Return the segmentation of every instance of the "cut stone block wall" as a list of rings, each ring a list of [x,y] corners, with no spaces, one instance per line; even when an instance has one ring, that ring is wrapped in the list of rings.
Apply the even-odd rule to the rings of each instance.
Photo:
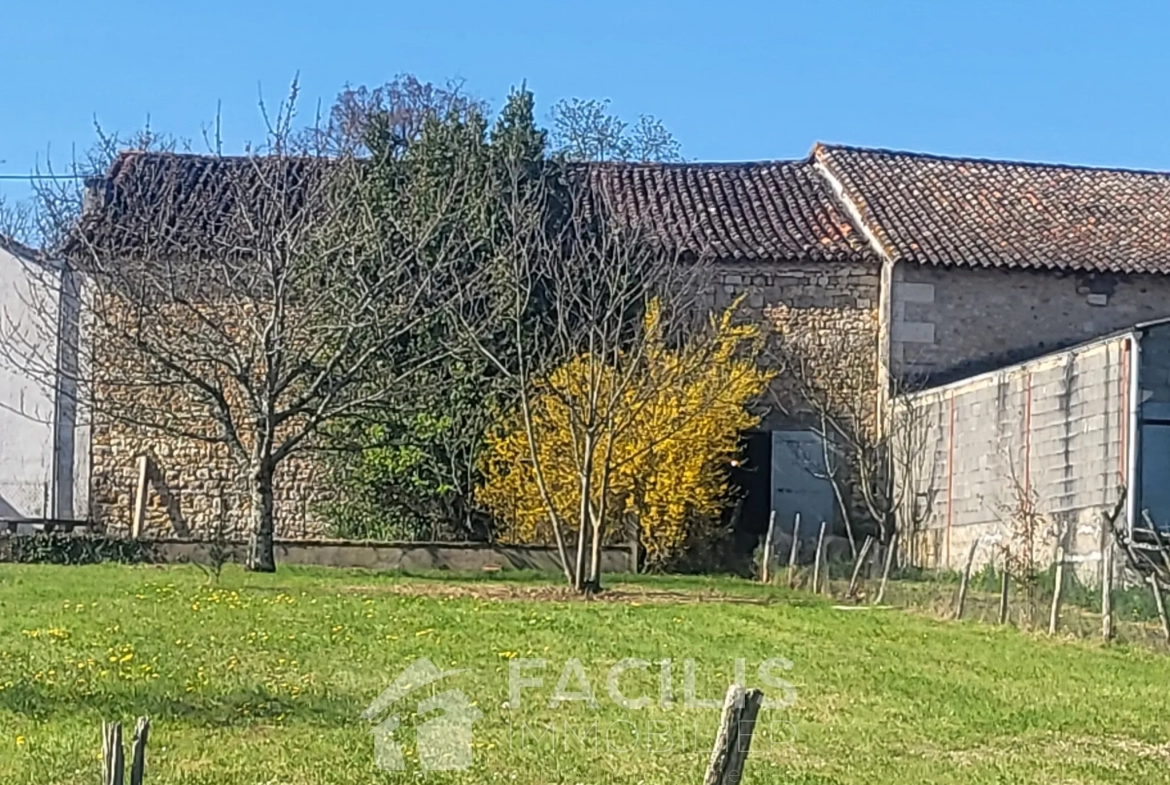
[[[762,265],[718,265],[711,285],[703,297],[704,310],[721,310],[742,295],[744,312],[776,329],[789,347],[801,347],[825,390],[847,397],[872,396],[876,388],[876,347],[879,274],[877,267],[819,263],[800,264],[779,263]],[[93,443],[92,516],[109,530],[129,530],[137,479],[136,456],[148,453],[158,466],[166,493],[152,491],[148,496],[146,531],[158,537],[176,534],[175,517],[192,536],[207,536],[215,530],[222,515],[229,536],[244,536],[249,502],[242,472],[223,446],[164,434],[111,417],[109,406],[97,410]],[[275,481],[277,536],[287,539],[320,537],[327,529],[319,507],[331,497],[327,468],[317,453],[294,454],[279,466]],[[764,428],[801,419],[803,406],[782,372],[776,383],[776,394],[788,412],[781,412],[770,400],[762,402],[767,411]],[[99,355],[100,364],[109,378],[137,373],[125,356]],[[113,385],[98,385],[98,394],[109,398],[130,393]],[[192,405],[176,399],[167,403],[179,410]]]
[[[895,375],[914,382],[942,383],[1022,361],[1071,346],[1154,319],[1170,316],[1170,276],[1079,274],[1058,272],[925,266],[901,263],[893,267],[891,330],[891,360]]]

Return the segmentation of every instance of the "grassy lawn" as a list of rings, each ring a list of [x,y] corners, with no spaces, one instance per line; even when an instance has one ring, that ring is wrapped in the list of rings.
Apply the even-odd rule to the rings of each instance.
[[[457,772],[428,772],[426,780],[443,783],[698,783],[713,739],[718,709],[685,707],[685,658],[694,659],[694,695],[718,699],[733,675],[735,657],[745,659],[749,684],[781,696],[757,677],[757,665],[770,657],[791,660],[795,705],[765,710],[746,773],[748,783],[1170,783],[1170,714],[1165,710],[1170,658],[1140,648],[1043,639],[975,623],[948,624],[892,610],[843,611],[810,597],[730,579],[644,578],[622,583],[617,600],[585,602],[568,599],[538,575],[493,580],[286,568],[269,577],[228,570],[214,586],[196,569],[112,566],[74,567],[0,565],[0,783],[97,783],[100,720],[151,716],[148,782],[241,785],[419,781],[414,726],[433,718],[411,714],[421,700],[457,687],[483,715],[474,726],[472,768]],[[378,771],[371,727],[359,713],[419,656],[444,669],[466,669],[395,703],[407,771]],[[653,698],[648,708],[621,708],[607,694],[606,677],[612,664],[630,656],[656,663],[670,657],[674,704],[660,706],[660,666],[626,671],[619,683],[624,696]],[[598,705],[570,701],[548,707],[569,658],[578,658]],[[519,707],[509,707],[509,669],[519,658],[544,658],[542,685],[523,689]],[[581,691],[578,678],[569,678],[565,690]]]

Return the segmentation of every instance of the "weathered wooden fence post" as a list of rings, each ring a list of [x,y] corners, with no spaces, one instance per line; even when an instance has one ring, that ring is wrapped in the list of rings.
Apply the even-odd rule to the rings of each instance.
[[[121,723],[117,722],[107,723],[103,721],[102,728],[102,785],[123,785],[124,779],[124,758]]]
[[[822,521],[818,538],[814,561],[814,565],[812,591],[815,594],[819,592],[824,542],[827,523]]]
[[[144,526],[146,505],[150,481],[150,457],[144,454],[137,457],[137,482],[131,522],[131,537],[136,539],[140,537]]]
[[[898,540],[898,534],[896,531],[891,537],[886,550],[881,579],[877,596],[875,598],[874,603],[880,605],[884,599],[892,564],[894,558]]]
[[[867,536],[857,557],[851,577],[846,596],[850,598],[855,597],[861,568],[872,547],[874,540],[873,536]]]
[[[975,556],[981,539],[976,538],[969,551],[962,576],[954,613],[954,619],[958,620],[962,618]]]
[[[770,514],[769,521],[764,543],[763,554],[761,569],[761,581],[766,584],[771,582],[771,566],[776,514],[774,509]]]
[[[1160,585],[1157,579],[1157,573],[1151,573],[1148,578],[1155,600],[1157,610],[1166,642],[1170,644],[1170,622],[1168,620]]]
[[[796,564],[800,540],[800,532],[801,518],[800,513],[796,513],[795,518],[787,570],[787,580],[789,588],[795,588],[795,580]]]
[[[719,729],[704,780],[702,785],[739,785],[742,781],[742,771],[749,751],[757,716],[764,696],[761,691],[754,689],[746,690],[740,685],[734,684],[729,687],[723,707]]]
[[[150,726],[149,719],[145,717],[139,717],[136,724],[132,750],[130,781],[129,785],[142,785],[145,765],[145,752]]]
[[[1048,635],[1055,635],[1059,625],[1059,617],[1064,584],[1065,552],[1064,545],[1062,544],[1057,547],[1054,593],[1052,600],[1048,630]]]
[[[121,722],[102,722],[102,785],[124,785],[125,765]],[[145,762],[145,753],[150,725],[148,717],[139,717],[136,723],[132,746],[130,779],[128,785],[142,785],[144,776]]]
[[[1001,625],[1007,621],[1010,580],[1010,574],[1006,554],[1005,555],[1003,566],[1001,573],[999,605],[997,623]]]
[[[1112,641],[1114,634],[1114,623],[1112,601],[1113,564],[1114,552],[1111,538],[1104,546],[1102,550],[1102,584],[1101,607],[1102,638],[1106,642]]]

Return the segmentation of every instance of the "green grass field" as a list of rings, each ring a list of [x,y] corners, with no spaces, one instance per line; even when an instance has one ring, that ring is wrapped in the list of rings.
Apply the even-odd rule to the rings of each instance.
[[[617,599],[587,602],[568,598],[537,575],[497,581],[284,568],[270,577],[227,570],[215,586],[194,568],[0,566],[0,783],[98,783],[101,720],[148,714],[154,723],[148,754],[147,782],[243,785],[420,781],[415,729],[433,717],[412,715],[420,700],[457,687],[483,715],[474,726],[470,770],[426,773],[426,781],[444,783],[699,783],[713,738],[719,710],[685,707],[685,659],[694,659],[695,696],[718,699],[733,676],[735,658],[745,659],[748,685],[761,687],[756,666],[770,657],[791,660],[795,705],[765,710],[746,770],[747,783],[1170,783],[1170,713],[1165,711],[1170,659],[1142,648],[1049,640],[984,625],[944,623],[894,610],[839,611],[819,599],[729,579],[643,578],[621,583]],[[358,715],[418,656],[444,669],[468,668],[396,703],[406,772],[382,772],[375,766],[373,726]],[[631,656],[655,663],[670,657],[674,704],[659,706],[661,666],[629,670],[619,680],[622,694],[654,701],[642,709],[621,708],[608,695],[605,677],[614,663]],[[597,700],[596,709],[576,700],[549,708],[566,661],[577,658]],[[543,685],[523,690],[519,707],[509,708],[509,666],[523,658],[544,658]],[[566,689],[583,689],[575,677]]]

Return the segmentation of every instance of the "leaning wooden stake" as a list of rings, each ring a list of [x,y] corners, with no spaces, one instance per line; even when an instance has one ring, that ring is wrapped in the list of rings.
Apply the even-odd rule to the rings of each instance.
[[[742,686],[733,684],[729,687],[723,708],[719,729],[704,780],[704,785],[740,785],[745,761],[749,751],[755,724],[763,699],[763,693],[757,689],[745,690]]]
[[[1048,630],[1048,635],[1055,635],[1059,625],[1059,616],[1064,583],[1065,554],[1064,546],[1060,545],[1057,549],[1054,593],[1050,610]]]
[[[895,531],[887,546],[879,590],[874,602],[880,605],[884,599],[885,594],[898,540],[898,535]]]
[[[1102,554],[1103,563],[1102,572],[1102,588],[1101,605],[1102,637],[1104,641],[1109,642],[1114,638],[1114,623],[1112,601],[1113,564],[1114,553],[1111,540],[1103,547]]]
[[[1170,622],[1168,620],[1160,585],[1155,574],[1150,574],[1148,578],[1155,600],[1157,610],[1166,642],[1170,644]]]
[[[774,509],[770,514],[769,523],[766,534],[763,551],[763,557],[761,569],[761,579],[764,584],[770,583],[771,577],[771,566],[776,514]]]
[[[848,588],[847,595],[850,598],[855,597],[861,568],[874,542],[874,537],[867,536],[859,553],[855,563]]]
[[[826,528],[826,523],[822,521],[818,538],[814,561],[814,567],[812,587],[812,591],[814,594],[819,592],[821,573],[822,558]]]
[[[796,563],[798,554],[800,539],[800,530],[801,518],[799,513],[795,513],[795,518],[787,570],[787,580],[789,588],[795,588]]]
[[[975,556],[981,539],[976,538],[969,551],[962,576],[958,595],[954,612],[954,619],[958,620],[962,618]]]
[[[146,455],[140,455],[137,459],[137,481],[134,506],[131,523],[131,536],[136,539],[141,536],[145,522],[145,513],[150,477],[150,458]]]

